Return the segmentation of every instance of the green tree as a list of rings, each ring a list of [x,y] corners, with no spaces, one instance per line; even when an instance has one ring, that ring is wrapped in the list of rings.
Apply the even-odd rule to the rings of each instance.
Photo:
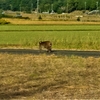
[[[40,12],[49,11],[51,12],[53,8],[54,12],[60,13],[65,12],[71,12],[75,10],[82,10],[86,9],[89,10],[93,10],[97,9],[97,4],[96,4],[98,1],[98,8],[100,8],[100,0],[39,0],[39,10]],[[36,10],[37,6],[37,0],[0,0],[0,9],[5,10],[21,11],[31,12],[31,10]]]

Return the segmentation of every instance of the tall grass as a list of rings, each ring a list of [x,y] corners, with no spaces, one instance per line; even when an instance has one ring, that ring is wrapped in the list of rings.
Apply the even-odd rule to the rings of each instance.
[[[0,31],[6,31],[4,30],[13,31],[24,31],[22,30],[26,31],[30,31],[32,30],[39,31],[39,30],[46,31],[56,31],[57,30],[62,31],[66,30],[66,31],[70,30],[68,31],[100,31],[100,25],[1,25],[0,27]]]
[[[53,45],[53,48],[66,49],[92,49],[99,50],[100,48],[99,26],[97,24],[97,28],[92,25],[91,28],[89,25],[88,27],[83,25],[82,26],[76,25],[78,26],[71,25],[73,26],[67,25],[69,26],[54,26],[30,26],[25,25],[21,26],[20,25],[18,26],[14,25],[16,26],[7,26],[11,28],[6,29],[5,30],[6,26],[0,26],[4,28],[1,29],[0,36],[0,42],[1,46],[3,44],[11,45],[10,44],[14,45],[27,46],[31,47],[38,46],[38,42],[41,41],[48,40],[52,41]],[[29,28],[26,28],[27,27]]]

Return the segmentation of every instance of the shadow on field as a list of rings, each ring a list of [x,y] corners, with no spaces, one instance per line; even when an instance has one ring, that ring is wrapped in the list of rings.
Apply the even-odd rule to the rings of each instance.
[[[100,51],[84,51],[70,50],[54,50],[50,53],[45,51],[46,50],[42,50],[41,53],[39,50],[27,49],[0,49],[0,53],[5,53],[18,54],[31,54],[35,55],[44,54],[51,55],[49,54],[54,54],[58,56],[59,55],[66,56],[70,56],[75,55],[76,56],[87,57],[91,56],[96,57],[100,57]]]

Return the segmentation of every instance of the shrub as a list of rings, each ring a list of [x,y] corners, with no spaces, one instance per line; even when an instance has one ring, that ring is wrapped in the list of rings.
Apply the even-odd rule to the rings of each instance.
[[[8,22],[2,19],[0,19],[0,24],[10,24],[10,22]]]
[[[40,14],[38,18],[40,20],[42,20],[42,18]]]
[[[80,21],[80,17],[77,17],[77,21]]]

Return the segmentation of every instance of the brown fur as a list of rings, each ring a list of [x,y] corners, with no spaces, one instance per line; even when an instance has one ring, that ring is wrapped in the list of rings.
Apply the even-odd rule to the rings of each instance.
[[[46,48],[48,52],[51,52],[52,47],[52,43],[49,41],[40,41],[39,44],[39,48],[41,52],[42,48],[42,47]]]

